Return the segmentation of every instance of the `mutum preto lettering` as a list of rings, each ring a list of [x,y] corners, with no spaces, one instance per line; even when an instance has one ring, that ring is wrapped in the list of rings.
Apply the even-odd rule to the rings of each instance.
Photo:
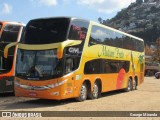
[[[114,52],[109,49],[107,49],[107,47],[103,45],[102,48],[102,50],[98,53],[98,57],[101,57],[102,56],[114,58]]]

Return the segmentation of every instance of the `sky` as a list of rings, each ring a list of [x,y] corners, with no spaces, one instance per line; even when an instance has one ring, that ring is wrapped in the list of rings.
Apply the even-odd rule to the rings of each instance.
[[[126,8],[131,2],[135,2],[137,0],[0,0],[0,21],[11,21],[22,22],[26,24],[29,20],[37,18],[48,17],[67,16],[79,17],[82,18],[98,22],[98,18],[100,17],[104,20],[112,18],[117,14],[117,12],[124,8]]]

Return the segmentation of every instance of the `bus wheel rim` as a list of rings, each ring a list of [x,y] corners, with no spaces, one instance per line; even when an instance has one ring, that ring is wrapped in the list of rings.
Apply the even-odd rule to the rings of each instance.
[[[81,93],[81,98],[84,99],[86,98],[87,92],[87,88],[83,85],[82,84]]]
[[[129,80],[128,87],[129,92],[131,89],[131,80]]]
[[[93,96],[96,97],[98,96],[98,85],[96,84],[94,84],[93,91]]]
[[[136,81],[134,79],[133,84],[133,90],[137,89],[136,88]]]

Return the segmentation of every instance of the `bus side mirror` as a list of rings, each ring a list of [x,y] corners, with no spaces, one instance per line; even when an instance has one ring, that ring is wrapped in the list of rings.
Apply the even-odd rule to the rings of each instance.
[[[64,42],[58,47],[57,52],[58,59],[61,59],[63,56],[63,52],[65,47],[73,43],[72,41],[66,41]]]
[[[11,43],[5,46],[4,51],[4,58],[8,58],[8,50],[12,47],[17,45],[17,42],[12,42],[14,43]]]
[[[57,55],[58,59],[61,59],[63,55],[63,51],[64,47],[59,47],[57,50]]]

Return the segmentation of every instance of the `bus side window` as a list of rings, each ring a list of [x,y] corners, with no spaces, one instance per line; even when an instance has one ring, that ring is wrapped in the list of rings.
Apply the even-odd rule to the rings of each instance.
[[[91,65],[91,61],[87,61],[89,62],[86,62],[84,69],[84,73],[87,74],[93,74],[94,68],[92,64]]]
[[[65,67],[66,73],[69,73],[73,71],[73,59],[69,57],[70,58],[66,58],[66,63]]]
[[[111,65],[110,67],[109,62],[105,61],[107,62],[104,62],[104,73],[110,73],[111,71]]]
[[[100,64],[100,60],[94,59],[96,60],[92,60],[85,63],[84,72],[86,74],[99,74],[101,71]]]

